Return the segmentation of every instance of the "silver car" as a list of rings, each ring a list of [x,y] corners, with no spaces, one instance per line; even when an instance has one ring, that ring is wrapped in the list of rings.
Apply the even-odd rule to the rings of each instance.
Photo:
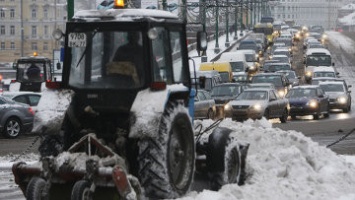
[[[215,100],[211,98],[211,96],[209,92],[204,90],[199,89],[196,96],[195,95],[194,104],[194,115],[195,119],[214,119],[216,115],[216,109]]]
[[[347,90],[345,86],[342,82],[336,81],[326,81],[324,82],[320,82],[319,85],[329,97],[329,105],[330,109],[342,109],[344,113],[345,112],[349,112],[351,109],[351,97],[350,92],[352,91]]]
[[[282,123],[286,123],[288,117],[289,111],[289,104],[287,99],[279,97],[276,90],[272,89],[264,88],[254,88],[252,89],[245,89],[236,99],[229,102],[225,107],[227,117],[231,117],[232,120],[243,121],[249,119],[260,119],[264,117],[267,119],[275,118],[279,118]]]
[[[12,100],[2,96],[0,96],[0,130],[5,137],[13,139],[26,132],[31,130],[33,125],[34,116],[34,112],[30,106],[26,104],[16,102]]]

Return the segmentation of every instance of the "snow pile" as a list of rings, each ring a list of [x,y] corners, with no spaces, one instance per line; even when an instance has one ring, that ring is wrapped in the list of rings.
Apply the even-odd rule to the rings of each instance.
[[[265,200],[270,199],[274,200],[295,199],[301,200],[318,199],[355,199],[355,166],[325,147],[319,145],[301,133],[294,131],[284,131],[280,129],[271,128],[271,124],[264,119],[255,121],[249,120],[243,123],[234,122],[229,119],[225,119],[220,125],[222,127],[227,127],[234,130],[237,138],[250,143],[246,167],[248,175],[245,185],[241,186],[233,184],[223,186],[219,192],[205,191],[199,194],[195,192],[190,193],[182,200],[197,199],[205,200],[212,199],[246,199],[250,200],[261,199]],[[212,123],[212,121],[203,121],[205,127]]]
[[[46,89],[42,92],[42,96],[37,107],[37,111],[35,115],[34,122],[34,126],[32,130],[33,133],[55,134],[59,133],[60,127],[66,111],[70,103],[73,92],[69,90],[63,90],[59,91]]]

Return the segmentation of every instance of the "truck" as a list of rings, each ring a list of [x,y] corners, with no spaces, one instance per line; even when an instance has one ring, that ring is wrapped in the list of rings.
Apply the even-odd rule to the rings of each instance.
[[[19,162],[14,164],[12,168],[15,179],[27,199],[170,199],[180,197],[190,190],[195,172],[206,172],[210,178],[211,188],[217,190],[225,183],[235,183],[242,184],[245,177],[246,156],[249,144],[235,139],[236,130],[218,126],[211,131],[197,131],[193,129],[193,103],[195,89],[191,85],[186,37],[186,23],[170,12],[159,10],[145,10],[130,8],[123,8],[115,2],[115,8],[103,10],[82,10],[75,13],[74,17],[67,22],[65,32],[57,30],[57,39],[64,37],[64,58],[62,80],[57,82],[47,82],[48,92],[59,93],[67,90],[72,94],[62,118],[55,118],[61,124],[57,127],[42,126],[40,133],[46,136],[39,148],[41,157],[38,163],[34,164]],[[133,36],[137,39],[142,51],[128,52],[133,44],[128,46],[126,50],[116,56],[117,49],[129,43]],[[197,48],[199,52],[206,50],[207,42],[206,32],[197,32]]]
[[[55,69],[54,69],[52,60],[46,57],[38,56],[37,52],[34,52],[32,56],[28,56],[22,57],[18,59],[13,62],[13,67],[16,71],[16,79],[12,80],[9,86],[9,91],[14,92],[20,91],[24,91],[41,92],[45,86],[45,81],[53,81],[52,75]],[[57,64],[57,69],[61,69],[60,62],[58,66]],[[39,76],[32,79],[33,75]]]

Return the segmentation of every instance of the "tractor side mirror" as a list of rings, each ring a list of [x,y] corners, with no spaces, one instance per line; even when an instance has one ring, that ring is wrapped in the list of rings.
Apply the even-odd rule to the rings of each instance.
[[[202,50],[202,52],[206,51],[207,47],[207,33],[205,32],[199,31],[197,34],[197,46],[196,48],[198,52],[199,57]]]

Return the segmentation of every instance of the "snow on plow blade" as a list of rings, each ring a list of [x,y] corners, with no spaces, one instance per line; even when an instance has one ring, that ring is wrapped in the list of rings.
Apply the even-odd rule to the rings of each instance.
[[[13,173],[15,177],[15,182],[20,188],[27,199],[119,199],[141,199],[142,191],[138,179],[131,175],[127,174],[126,167],[122,158],[105,146],[96,138],[94,134],[88,134],[70,148],[68,152],[64,152],[56,157],[45,157],[38,163],[29,165],[23,162],[15,163],[12,168]],[[77,152],[85,148],[86,152]],[[94,156],[91,151],[96,151]],[[104,155],[104,157],[99,157],[99,154]]]

